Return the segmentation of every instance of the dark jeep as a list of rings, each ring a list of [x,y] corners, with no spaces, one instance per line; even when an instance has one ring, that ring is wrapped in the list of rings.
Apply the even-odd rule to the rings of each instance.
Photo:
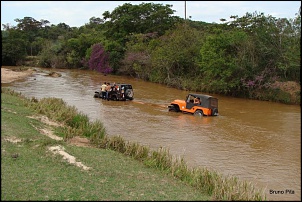
[[[133,100],[134,98],[134,94],[133,89],[131,84],[121,84],[119,83],[111,86],[111,90],[109,91],[107,100],[123,101],[128,100]],[[102,95],[101,91],[95,91],[94,98],[101,98],[106,99],[102,97]]]

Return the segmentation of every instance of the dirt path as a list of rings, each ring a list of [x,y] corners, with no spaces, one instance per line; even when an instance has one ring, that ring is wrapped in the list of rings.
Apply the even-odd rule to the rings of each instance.
[[[5,68],[1,68],[1,83],[10,83],[17,80],[25,78],[28,76],[29,76],[35,71],[32,69],[28,69],[24,71],[14,71],[10,69]]]
[[[89,170],[92,168],[83,164],[82,162],[76,161],[76,157],[73,156],[66,152],[64,147],[63,146],[58,144],[58,145],[50,147],[48,149],[55,154],[59,154],[60,155],[67,161],[71,164],[73,164],[83,169],[84,170]],[[76,136],[69,140],[67,143],[77,146],[82,147],[92,147],[92,146],[87,138],[84,138]],[[47,136],[52,139],[59,141],[61,141],[64,139],[61,137],[57,137],[59,136],[54,135],[52,129],[48,128],[38,128],[32,124],[31,124],[33,128],[34,128],[42,134]],[[45,116],[26,116],[29,118],[35,119],[47,124],[47,125],[52,126],[58,127],[63,125],[50,120]],[[8,137],[10,138],[5,137],[4,140],[9,142],[16,143],[22,142],[24,140],[14,137]],[[8,111],[12,113],[16,113],[17,112]]]

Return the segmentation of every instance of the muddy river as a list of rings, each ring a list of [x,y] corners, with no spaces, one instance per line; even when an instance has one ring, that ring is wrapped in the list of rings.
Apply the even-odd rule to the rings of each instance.
[[[99,119],[103,122],[109,135],[120,135],[126,140],[138,142],[155,149],[162,147],[169,149],[170,153],[176,156],[182,156],[190,167],[206,167],[222,174],[236,176],[244,180],[251,181],[257,187],[264,188],[268,200],[301,200],[301,106],[235,98],[210,94],[219,98],[219,116],[213,117],[196,117],[192,115],[173,112],[169,112],[167,107],[173,99],[185,99],[188,91],[178,90],[161,85],[142,81],[137,79],[119,76],[103,75],[99,73],[83,70],[69,70],[55,69],[63,76],[56,78],[48,76],[49,69],[37,68],[37,72],[25,79],[1,86],[8,86],[28,97],[34,97],[40,99],[44,97],[52,97],[61,98],[70,105],[74,106],[80,111],[88,115],[91,120]],[[104,81],[122,83],[131,83],[134,89],[134,101],[108,101],[93,97],[95,90],[99,90],[101,85]]]

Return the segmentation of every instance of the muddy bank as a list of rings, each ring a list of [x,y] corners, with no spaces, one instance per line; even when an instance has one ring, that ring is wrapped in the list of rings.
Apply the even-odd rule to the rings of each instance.
[[[5,68],[1,68],[1,83],[10,83],[17,80],[25,78],[33,74],[34,70],[33,69],[29,69],[17,71],[13,71],[15,70]]]

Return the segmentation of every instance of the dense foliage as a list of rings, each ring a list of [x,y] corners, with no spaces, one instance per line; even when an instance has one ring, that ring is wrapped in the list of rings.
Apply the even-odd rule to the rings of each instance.
[[[89,68],[89,69],[98,71],[99,72],[107,74],[112,72],[112,68],[109,66],[109,62],[108,55],[105,51],[101,44],[95,44],[92,48],[92,50],[90,58],[88,62]]]
[[[276,18],[270,15],[266,16],[262,13],[247,13],[243,17],[231,16],[229,21],[222,19],[222,24],[209,23],[194,21],[173,16],[174,12],[171,5],[144,3],[137,5],[126,3],[111,11],[104,12],[102,17],[91,17],[88,24],[78,27],[70,27],[64,23],[56,25],[49,25],[50,21],[44,20],[38,21],[30,17],[14,20],[19,23],[14,27],[3,23],[2,40],[2,65],[24,65],[28,56],[36,58],[39,66],[53,68],[83,68],[95,70],[100,72],[126,75],[182,89],[269,100],[279,95],[279,87],[275,82],[283,82],[292,81],[300,84],[301,50],[301,8],[297,8],[298,12],[294,19]],[[270,97],[261,97],[258,93],[267,94],[274,92]]]

